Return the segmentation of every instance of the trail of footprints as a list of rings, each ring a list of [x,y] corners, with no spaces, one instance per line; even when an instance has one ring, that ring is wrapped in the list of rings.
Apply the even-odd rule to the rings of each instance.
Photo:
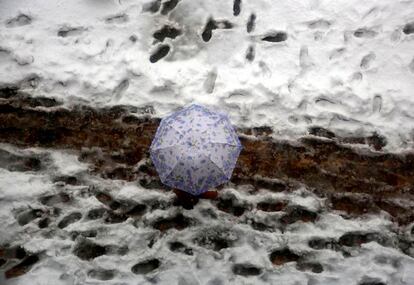
[[[210,17],[205,25],[201,34],[201,39],[205,42],[209,42],[213,36],[213,31],[220,29],[232,29],[234,25],[229,21],[224,19],[222,20],[217,20],[212,17]],[[143,10],[145,12],[157,13],[161,9],[161,14],[166,15],[176,7],[179,1],[166,1],[162,7],[160,0],[154,1],[144,5]],[[153,36],[155,40],[154,43],[163,42],[166,37],[170,38],[174,40],[177,37],[182,35],[182,31],[176,27],[165,25],[162,28],[154,32]],[[168,55],[172,48],[169,44],[160,44],[152,52],[149,59],[151,63],[155,63]],[[273,42],[282,42],[287,40],[287,33],[280,31],[276,31],[274,32],[270,32],[260,38],[262,41]],[[255,28],[256,15],[255,13],[251,13],[247,21],[246,28],[246,32],[249,33],[253,32]],[[233,5],[233,16],[239,16],[242,8],[242,0],[234,0]],[[254,45],[251,45],[247,48],[246,59],[253,62],[255,54]]]
[[[170,199],[165,190],[147,188],[166,197],[148,198],[140,202],[114,198],[108,189],[90,185],[76,195],[68,193],[67,188],[88,184],[81,176],[69,176],[61,175],[51,178],[60,187],[60,191],[54,194],[43,195],[37,199],[39,203],[25,209],[17,209],[14,214],[17,222],[21,227],[38,227],[38,231],[33,234],[52,238],[56,236],[69,238],[74,241],[72,252],[77,258],[89,262],[102,255],[123,256],[131,251],[128,245],[99,242],[99,236],[106,233],[104,225],[128,223],[128,218],[136,228],[146,227],[153,230],[153,234],[149,235],[147,247],[151,248],[163,238],[166,247],[175,255],[194,256],[202,249],[218,253],[238,246],[241,242],[245,242],[245,234],[262,235],[259,233],[289,233],[290,229],[301,224],[315,224],[330,210],[328,205],[323,204],[317,209],[310,209],[292,202],[298,195],[310,199],[312,194],[304,190],[300,194],[288,189],[290,186],[280,183],[262,183],[250,186],[259,188],[243,197],[224,189],[217,201],[210,201],[208,208],[202,207],[187,211]],[[281,267],[288,263],[294,263],[297,270],[317,274],[323,273],[329,266],[317,258],[317,251],[327,250],[340,253],[345,258],[356,255],[363,243],[375,242],[382,246],[396,248],[408,256],[414,256],[414,225],[410,230],[404,234],[376,232],[371,230],[361,231],[348,231],[337,238],[318,236],[303,237],[303,242],[307,244],[308,250],[296,249],[288,244],[271,249],[268,253],[268,259],[275,268]],[[0,268],[8,279],[17,277],[29,271],[34,265],[46,257],[40,252],[27,252],[23,244],[11,246],[3,243],[0,247]],[[138,260],[130,269],[133,274],[142,275],[156,272],[162,268],[165,260],[155,255]],[[254,264],[234,261],[230,268],[233,274],[246,277],[259,276],[269,270]],[[102,268],[98,266],[85,272],[89,278],[97,280],[111,280],[120,274],[116,268]],[[13,168],[9,165],[3,166],[14,171],[37,173],[45,170],[48,166],[47,156],[43,156],[39,166]],[[79,205],[83,199],[93,198],[100,202],[102,206],[89,209],[85,212],[64,209],[73,209],[72,205]],[[14,160],[14,165],[25,164],[30,157],[23,155],[13,155],[2,149],[2,159]],[[93,227],[81,230],[67,230],[71,224],[87,223],[94,220]],[[193,237],[184,241],[177,237],[177,231],[192,233]],[[275,193],[284,194],[277,198],[266,198],[266,193]],[[177,209],[168,215],[153,215],[173,208]],[[245,232],[240,225],[248,225],[252,231]],[[210,222],[199,220],[197,211]],[[225,220],[232,220],[231,224],[240,226],[227,226]],[[368,277],[360,281],[360,285],[365,284]],[[400,266],[397,260],[395,266]]]
[[[219,29],[233,29],[233,24],[227,20],[216,20],[211,16],[205,25],[201,34],[201,37],[204,42],[209,42],[213,36],[213,31]],[[146,12],[156,13],[161,9],[161,14],[166,15],[176,7],[179,1],[168,1],[161,7],[161,1],[158,0],[145,4],[143,11]],[[153,36],[157,40],[153,43],[162,42],[167,37],[174,39],[183,33],[175,27],[165,26],[163,28],[155,32]],[[276,43],[283,42],[288,39],[288,34],[284,31],[271,31],[259,37],[261,41]],[[167,44],[162,44],[153,51],[150,57],[150,61],[154,63],[167,56],[172,47]],[[375,38],[379,33],[373,29],[366,27],[362,27],[355,30],[352,34],[357,38],[365,39]],[[323,19],[312,21],[307,26],[311,29],[328,29],[332,24],[331,22]],[[376,58],[375,53],[371,52],[362,58],[360,65],[362,69],[369,69],[371,62]],[[246,30],[247,34],[253,32],[255,28],[256,17],[256,13],[251,13],[247,19]],[[255,47],[251,43],[247,48],[245,55],[247,61],[252,62],[255,57]],[[242,0],[233,0],[233,16],[239,16],[242,9]],[[403,33],[408,35],[414,32],[414,22],[408,22],[402,29]],[[345,50],[345,48],[340,48],[333,51],[330,57],[331,60],[341,55]],[[414,72],[414,66],[409,65],[410,70]]]
[[[165,39],[168,38],[174,41],[176,38],[184,35],[181,29],[170,24],[166,24],[153,33],[154,43],[155,46],[151,52],[149,59],[150,63],[155,63],[169,55],[173,48],[170,43],[164,43]],[[171,0],[167,1],[157,0],[143,4],[142,12],[146,12],[154,14],[167,15],[175,9],[182,0]],[[214,35],[214,30],[227,29],[232,29],[235,25],[226,19],[217,20],[210,16],[200,34],[201,39],[205,42],[209,42]],[[284,42],[288,40],[288,34],[284,31],[269,31],[263,35],[259,35],[258,38],[261,42],[278,43]],[[57,30],[57,36],[64,38],[81,35],[89,29],[81,26],[72,26],[64,25]],[[32,24],[33,18],[29,15],[21,13],[15,17],[6,20],[5,25],[9,29]],[[375,38],[379,32],[372,28],[368,27],[361,27],[353,31],[353,37],[361,39],[368,39]],[[129,21],[129,16],[124,13],[107,16],[103,21],[109,25],[121,24]],[[308,22],[308,28],[312,30],[328,29],[333,22],[323,19]],[[376,56],[374,52],[370,52],[361,59],[360,67],[363,71],[371,68]],[[257,17],[255,12],[251,12],[247,19],[246,26],[246,32],[249,34],[254,32]],[[245,54],[245,58],[249,63],[255,60],[255,43],[250,43],[247,48]],[[243,0],[233,0],[233,16],[236,17],[240,16],[243,8]],[[401,31],[406,35],[414,34],[414,22],[409,22],[401,27]],[[338,58],[346,51],[345,48],[337,48],[331,52],[329,59],[332,60]],[[123,80],[119,86],[115,87],[114,94],[115,99],[120,97],[119,91],[125,91],[125,83]],[[0,53],[4,50],[12,56],[19,64],[23,59],[19,59],[5,49],[0,46]],[[409,70],[414,74],[414,59],[407,65]],[[130,39],[133,43],[137,40],[136,35],[131,35]],[[24,64],[30,64],[34,59],[28,60],[24,60]]]
[[[42,196],[37,200],[43,206],[16,210],[15,214],[16,222],[23,227],[34,224],[42,231],[52,228],[64,231],[72,224],[93,220],[101,221],[105,224],[123,223],[130,218],[138,221],[143,220],[146,214],[158,209],[164,210],[174,206],[172,201],[151,200],[143,204],[116,200],[108,193],[91,189],[90,194],[102,203],[102,207],[91,209],[83,214],[77,211],[62,214],[62,208],[79,198],[64,192]],[[291,205],[286,200],[264,201],[253,204],[226,193],[214,205],[215,209],[211,210],[211,217],[224,214],[234,216],[239,223],[245,223],[258,232],[286,231],[289,226],[298,222],[314,224],[322,214],[299,206]],[[374,241],[384,246],[396,247],[406,254],[413,256],[413,246],[414,226],[408,238],[393,239],[376,232],[347,232],[338,239],[313,237],[307,242],[311,251],[328,250],[340,252],[345,257],[349,256],[352,250],[366,243]],[[194,255],[198,247],[220,252],[224,249],[233,247],[241,237],[239,233],[221,227],[210,227],[201,232],[188,244],[178,240],[169,243],[169,249],[175,254]],[[0,269],[5,270],[6,278],[13,278],[25,273],[42,258],[41,254],[28,252],[21,246],[0,245]],[[91,260],[99,256],[112,254],[117,255],[127,254],[129,248],[116,245],[100,245],[91,240],[99,234],[99,229],[92,229],[84,232],[72,231],[69,236],[77,242],[72,252],[80,259]],[[324,265],[310,258],[305,254],[287,246],[272,250],[267,258],[277,267],[289,262],[296,262],[297,270],[321,273],[325,270]],[[47,158],[40,156],[19,156],[0,149],[0,159],[3,168],[13,171],[41,171],[47,163]],[[184,231],[199,226],[201,222],[185,214],[177,214],[170,217],[146,221],[146,226],[167,234],[172,230]],[[162,43],[168,38],[174,40],[184,33],[177,27],[165,25],[160,29],[153,32],[156,46],[149,59],[151,63],[155,63],[168,55],[171,50],[171,45]],[[201,37],[204,42],[209,42],[217,29],[233,29],[233,24],[226,20],[218,20],[210,17],[204,27]],[[166,15],[179,4],[179,0],[162,1],[158,0],[144,5],[144,11]],[[162,260],[155,258],[138,261],[130,270],[135,274],[144,274],[155,271],[162,265]],[[251,264],[237,263],[231,266],[234,274],[248,277],[262,274],[264,269]],[[97,268],[88,271],[87,275],[91,278],[99,280],[111,280],[119,273],[114,269]],[[33,19],[28,15],[20,14],[4,23],[8,29],[32,24]],[[260,37],[261,41],[273,43],[284,42],[289,38],[285,31],[272,31]],[[84,27],[62,26],[57,32],[57,36],[64,38],[79,35],[87,31]],[[377,36],[378,32],[365,26],[352,32],[356,39],[369,39]],[[281,213],[276,222],[249,215],[253,209],[268,213]],[[363,70],[371,68],[375,61],[376,55],[372,51],[361,58],[360,67]],[[84,183],[76,177],[61,176],[54,178],[54,182],[66,185],[78,185]],[[128,15],[120,14],[105,18],[105,24],[118,24],[128,21]],[[324,20],[309,22],[309,28],[314,29],[328,28],[332,23]],[[246,32],[251,33],[255,31],[256,14],[251,12],[246,25]],[[380,112],[382,107],[382,95],[374,95],[372,112]],[[129,82],[124,80],[113,90],[116,98],[128,88]],[[246,50],[246,60],[255,61],[255,46],[251,43]],[[402,32],[407,35],[414,34],[414,21],[402,26]],[[241,0],[234,0],[233,15],[239,16],[243,8]],[[334,61],[345,52],[345,48],[340,48],[333,51],[329,58]],[[158,189],[158,183],[150,180],[145,186]],[[358,284],[385,284],[364,279]],[[214,90],[214,84],[210,82],[205,88],[210,93]],[[210,81],[214,81],[217,73],[213,72],[209,75]],[[408,67],[414,74],[414,58]],[[307,47],[303,47],[302,58],[307,52]],[[148,245],[149,247],[157,240],[156,236]],[[131,36],[131,41],[137,41],[136,37]]]

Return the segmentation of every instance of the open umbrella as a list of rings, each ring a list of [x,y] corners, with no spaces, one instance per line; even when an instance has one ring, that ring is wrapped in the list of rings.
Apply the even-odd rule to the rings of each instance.
[[[229,180],[242,147],[237,135],[231,124],[227,115],[223,113],[213,111],[201,105],[193,104],[162,119],[150,148],[150,156],[159,174],[161,181],[168,186],[182,190],[194,195],[198,195]]]

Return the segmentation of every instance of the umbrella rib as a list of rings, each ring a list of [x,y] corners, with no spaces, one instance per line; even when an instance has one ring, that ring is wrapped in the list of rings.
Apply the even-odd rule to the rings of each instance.
[[[228,145],[234,147],[240,148],[243,146],[239,145],[234,145],[226,143],[212,142],[208,142],[211,144],[221,144]],[[220,170],[221,170],[219,166],[208,156],[207,156],[204,154],[203,154],[204,156],[208,157],[209,160]],[[228,175],[224,175],[229,179],[231,178],[231,175],[227,176]]]
[[[225,116],[227,115],[224,115],[220,117],[215,123],[217,123],[217,124],[221,122],[223,120],[224,120],[228,119],[228,115],[227,118]],[[241,146],[241,143],[239,142],[240,143],[235,145],[227,143],[214,142],[210,142],[213,143],[217,143],[230,145],[235,146]],[[236,135],[237,137],[237,132]]]
[[[168,173],[165,177],[164,180],[165,182],[177,166],[179,162],[178,159],[177,161],[171,169],[169,173],[168,171]]]
[[[177,132],[181,135],[184,136],[183,132],[182,134],[181,131],[176,128],[175,125],[171,124],[171,127]]]
[[[221,168],[211,159],[211,157],[203,153],[202,155],[208,159],[209,159],[212,164],[227,178],[231,178],[226,175],[225,174]]]
[[[221,142],[213,142],[211,141],[207,143],[212,144],[220,144],[227,145],[235,147],[241,147],[241,144],[233,144]]]
[[[152,149],[152,152],[155,152],[161,150],[165,150],[169,148],[171,148],[177,146],[178,146],[178,144],[174,144],[174,145],[161,148],[156,149]],[[165,179],[169,178],[168,177],[172,172],[177,165],[179,161],[178,159],[177,161],[171,169],[171,170],[167,175],[166,173]]]
[[[155,151],[169,149],[167,148],[175,147],[180,145],[179,143],[175,143],[175,144],[168,146],[157,148],[156,149],[152,148],[150,149],[155,152]]]

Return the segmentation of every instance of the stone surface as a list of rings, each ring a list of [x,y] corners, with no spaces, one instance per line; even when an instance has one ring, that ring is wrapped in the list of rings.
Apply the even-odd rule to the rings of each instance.
[[[329,138],[328,140],[305,136],[299,143],[292,143],[270,139],[271,128],[263,127],[251,129],[240,129],[238,133],[259,136],[259,140],[240,137],[244,148],[237,163],[232,179],[233,183],[245,183],[252,184],[256,187],[273,188],[277,191],[285,190],[287,186],[283,181],[298,181],[314,188],[328,198],[332,197],[333,207],[354,214],[383,210],[388,212],[400,222],[406,224],[413,220],[413,208],[397,206],[392,198],[397,197],[412,201],[414,193],[414,153],[394,154],[373,152],[369,150],[362,152],[341,143],[365,143],[377,150],[383,144],[376,133],[369,137],[343,137],[336,135],[331,131],[315,127],[309,131],[312,134]],[[84,106],[76,106],[69,110],[61,108],[46,110],[33,109],[30,96],[21,94],[17,88],[8,87],[2,89],[0,93],[6,99],[0,103],[0,141],[21,145],[64,148],[83,150],[80,159],[93,164],[93,171],[111,179],[136,180],[141,176],[156,182],[158,178],[151,163],[141,169],[147,174],[143,176],[140,171],[134,170],[133,165],[142,159],[148,157],[148,149],[160,119],[148,118],[145,112],[133,122],[124,123],[118,119],[129,114],[127,106],[115,106],[110,108],[94,109]],[[336,193],[350,193],[349,200],[360,201],[358,194],[367,194],[370,202],[363,208],[356,203],[349,203],[342,199],[337,198]],[[51,105],[37,98],[37,106],[50,107]],[[69,177],[63,179],[72,184],[77,182]],[[222,201],[223,209],[231,207]],[[235,214],[240,215],[243,211],[240,207]],[[85,152],[87,148],[100,150]],[[115,150],[119,155],[111,155]],[[278,178],[278,182],[268,180]]]

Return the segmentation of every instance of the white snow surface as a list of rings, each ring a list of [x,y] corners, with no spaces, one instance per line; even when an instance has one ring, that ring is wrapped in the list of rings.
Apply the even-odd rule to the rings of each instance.
[[[233,16],[233,0],[180,0],[175,9],[166,15],[145,11],[150,1],[128,0],[1,0],[0,5],[0,84],[20,83],[33,94],[60,98],[67,104],[82,103],[94,106],[125,104],[139,106],[154,105],[156,116],[162,116],[190,103],[199,103],[222,109],[230,114],[234,124],[243,127],[268,125],[273,128],[275,137],[293,139],[307,133],[308,126],[317,125],[331,129],[340,134],[369,135],[375,131],[386,136],[388,143],[385,149],[389,151],[399,151],[413,148],[414,134],[414,34],[403,33],[404,24],[414,21],[414,0],[338,0],[297,0],[293,1],[243,0],[240,15]],[[160,44],[153,37],[153,33],[166,25],[181,29],[181,35],[173,39],[167,38],[163,41],[172,48],[168,55],[154,64],[149,61],[150,56]],[[201,35],[210,16],[217,21],[226,20],[233,24],[232,29],[214,29],[210,42],[203,42]],[[268,42],[261,39],[275,31],[287,32],[287,40],[280,42]],[[255,28],[249,34],[245,28],[251,13],[256,15]],[[255,49],[254,61],[250,62],[245,58],[249,45]],[[58,35],[61,29],[71,30],[63,36]],[[30,18],[17,17],[23,14]]]

